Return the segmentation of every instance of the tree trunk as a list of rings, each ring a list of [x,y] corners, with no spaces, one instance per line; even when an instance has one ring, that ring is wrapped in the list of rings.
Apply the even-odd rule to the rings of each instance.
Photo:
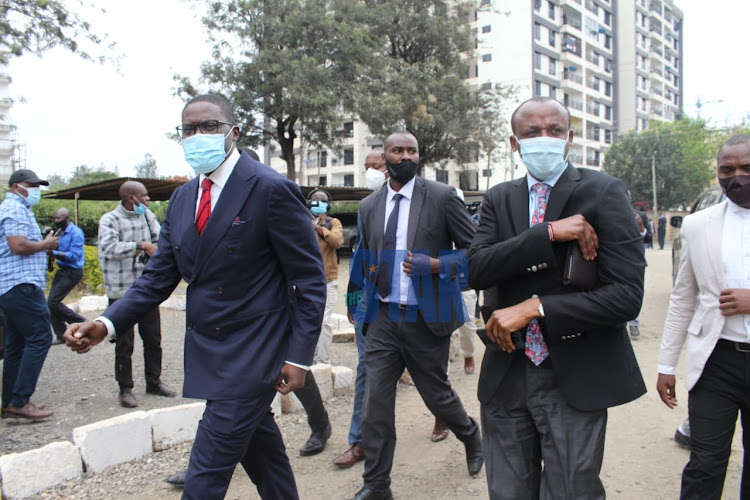
[[[285,162],[287,166],[287,178],[296,182],[296,170],[294,148],[294,141],[296,137],[296,133],[294,130],[295,119],[288,118],[287,120],[277,121],[277,139],[281,148],[281,157]]]

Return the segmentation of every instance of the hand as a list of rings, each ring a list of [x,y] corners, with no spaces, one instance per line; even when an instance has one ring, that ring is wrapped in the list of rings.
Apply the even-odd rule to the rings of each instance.
[[[297,389],[304,387],[305,383],[305,379],[307,372],[306,370],[297,366],[286,363],[282,367],[281,371],[276,383],[275,388],[278,392],[284,395]]]
[[[411,276],[412,271],[417,274],[433,274],[439,271],[439,260],[420,253],[414,254],[410,251],[408,251],[407,259],[402,263],[403,269],[407,276]]]
[[[656,388],[661,399],[669,408],[674,409],[677,405],[677,401],[675,391],[675,376],[659,373],[658,375]]]
[[[59,241],[59,237],[53,236],[53,231],[50,231],[46,236],[42,242],[42,249],[48,251],[55,250],[58,246]]]
[[[149,242],[142,242],[140,246],[142,250],[146,252],[146,253],[149,257],[153,256],[153,255],[157,249],[157,246]]]
[[[312,224],[315,231],[320,237],[324,236],[323,227],[318,224],[316,219],[312,219]]]
[[[750,289],[734,288],[722,290],[719,299],[719,308],[723,316],[730,316],[740,314],[750,314]]]
[[[351,313],[347,310],[347,318],[350,324],[354,325],[355,323],[354,318]]]
[[[549,223],[551,224],[556,242],[565,242],[574,240],[578,240],[584,259],[589,260],[596,258],[599,245],[598,237],[594,229],[585,219],[582,215],[578,214],[565,218]]]
[[[69,325],[64,334],[63,338],[68,346],[74,351],[80,354],[84,354],[93,348],[93,346],[99,343],[106,338],[108,334],[106,326],[103,323],[94,321],[88,321],[84,323],[74,323]]]
[[[515,348],[511,338],[511,333],[525,328],[531,320],[539,317],[538,307],[541,302],[538,298],[531,298],[513,306],[493,311],[491,316],[485,327],[489,338],[500,346],[506,352],[511,353]]]

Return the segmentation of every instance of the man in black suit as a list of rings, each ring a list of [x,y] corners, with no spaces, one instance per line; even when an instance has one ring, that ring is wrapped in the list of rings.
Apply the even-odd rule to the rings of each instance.
[[[366,291],[365,336],[365,360],[367,375],[363,412],[363,442],[366,456],[363,487],[355,496],[356,500],[391,499],[390,474],[396,442],[394,419],[396,388],[399,378],[406,367],[429,410],[447,425],[466,446],[468,471],[475,476],[483,465],[481,435],[477,423],[468,416],[460,400],[451,387],[446,371],[451,333],[468,318],[460,291],[466,284],[467,265],[463,251],[470,245],[474,229],[469,216],[454,188],[415,176],[419,164],[418,142],[412,134],[401,131],[391,135],[385,140],[384,156],[389,174],[388,182],[362,201],[360,207],[361,234],[358,256],[366,255],[363,275],[371,280],[361,282]],[[458,251],[453,253],[454,242]]]
[[[529,175],[493,187],[484,198],[481,221],[469,251],[470,285],[477,289],[497,288],[486,330],[491,341],[484,356],[478,391],[480,402],[489,491],[492,499],[574,498],[578,499],[605,498],[605,492],[599,477],[603,456],[607,408],[634,400],[646,391],[624,324],[637,315],[642,302],[644,267],[643,248],[622,181],[597,171],[575,168],[565,160],[573,139],[568,109],[552,98],[535,98],[521,104],[512,115],[511,149],[519,151]],[[599,286],[589,290],[563,285],[564,256],[574,244],[580,247],[584,259],[596,261]]]

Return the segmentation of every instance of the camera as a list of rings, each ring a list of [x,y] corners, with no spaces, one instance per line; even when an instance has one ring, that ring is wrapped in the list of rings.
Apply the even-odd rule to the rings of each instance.
[[[144,264],[144,265],[148,263],[150,256],[144,251],[142,251],[139,255],[137,259],[138,263]]]

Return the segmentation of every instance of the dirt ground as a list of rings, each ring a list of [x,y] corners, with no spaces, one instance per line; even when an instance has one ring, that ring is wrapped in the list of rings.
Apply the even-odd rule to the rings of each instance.
[[[604,465],[601,475],[609,497],[627,499],[670,499],[678,497],[681,471],[688,458],[688,452],[678,447],[672,440],[675,429],[686,416],[687,397],[683,386],[682,367],[678,367],[678,394],[680,406],[672,412],[662,404],[654,390],[659,343],[671,285],[670,250],[647,250],[646,294],[641,317],[641,337],[633,343],[649,392],[638,401],[610,410]],[[54,346],[48,356],[34,400],[45,403],[56,411],[56,417],[47,422],[32,424],[14,424],[7,420],[0,421],[0,454],[23,451],[59,440],[71,440],[71,432],[74,427],[133,411],[118,407],[116,400],[116,385],[112,377],[113,346],[100,346],[86,356],[77,356],[60,346]],[[429,441],[433,420],[414,387],[400,384],[397,400],[397,424],[398,439],[392,477],[395,498],[434,499],[487,498],[485,471],[476,480],[468,476],[462,444],[452,436],[439,444]],[[353,399],[353,395],[331,399],[326,404],[333,424],[333,434],[324,452],[314,457],[298,457],[298,450],[309,436],[304,413],[281,415],[278,420],[287,445],[301,497],[305,499],[350,499],[361,486],[362,463],[344,471],[334,467],[331,461],[347,448],[347,433]],[[190,443],[65,484],[39,494],[38,498],[110,499],[179,498],[181,492],[163,481],[166,476],[187,466]],[[164,380],[175,387],[180,387],[182,375],[182,341],[184,318],[181,312],[163,310]],[[479,406],[476,396],[478,374],[464,375],[462,360],[454,359],[449,377],[471,416],[479,417]],[[141,344],[137,342],[134,356],[135,394],[144,410],[191,401],[178,398],[163,398],[145,395],[142,374]],[[727,498],[738,497],[742,463],[741,431],[736,433],[725,489]],[[230,499],[258,498],[254,488],[242,469],[238,467],[227,495]],[[334,344],[331,355],[335,363],[356,368],[356,346],[352,344]],[[341,272],[339,291],[345,290],[346,272]],[[479,362],[483,349],[479,341],[477,356]],[[348,263],[342,258],[342,268],[346,269]],[[337,312],[344,312],[341,300]]]

